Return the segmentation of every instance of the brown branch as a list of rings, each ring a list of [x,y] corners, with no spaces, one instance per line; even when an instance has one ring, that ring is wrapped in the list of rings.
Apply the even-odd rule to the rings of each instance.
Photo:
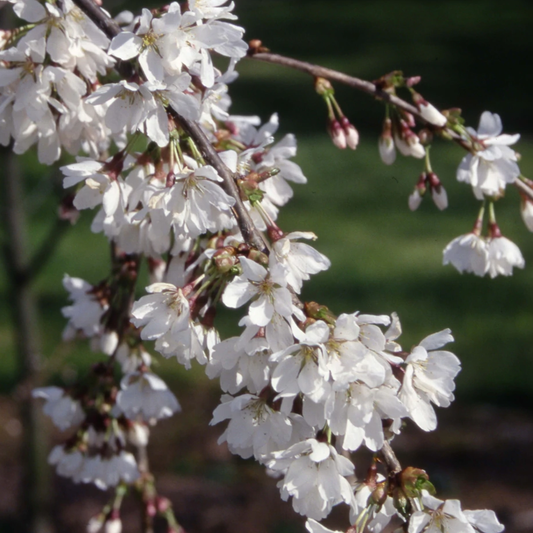
[[[416,107],[400,98],[381,89],[371,82],[354,77],[338,71],[317,65],[276,54],[270,53],[259,52],[248,54],[248,58],[270,63],[277,64],[303,72],[315,77],[321,77],[344,84],[391,104],[412,114],[421,121],[430,125],[421,115]]]
[[[515,178],[513,185],[522,193],[526,195],[529,199],[533,201],[533,189],[527,184],[519,178]]]
[[[374,83],[325,67],[277,54],[262,52],[254,52],[251,48],[247,57],[253,59],[294,69],[310,75],[314,77],[320,77],[341,83],[373,96],[378,99],[395,106],[405,111],[410,113],[423,123],[430,127],[435,127],[422,116],[416,107],[397,96],[389,93],[381,89]],[[517,177],[513,184],[533,201],[533,189]],[[453,130],[449,128],[444,128],[445,133],[450,136],[454,142],[463,148],[469,150],[463,139]]]
[[[193,140],[201,152],[206,162],[214,168],[223,180],[223,188],[227,194],[234,198],[235,202],[233,213],[237,221],[245,242],[264,252],[268,252],[266,243],[256,228],[241,198],[236,181],[236,177],[224,163],[210,142],[198,123],[188,120],[169,108],[170,113],[174,116],[186,132]],[[119,26],[101,9],[91,0],[72,0],[110,39],[114,37],[121,31]],[[124,68],[120,68],[121,73],[124,74]]]
[[[388,440],[385,440],[382,448],[379,452],[379,455],[386,467],[390,474],[396,474],[402,471],[402,467],[393,450]]]
[[[107,37],[111,39],[121,32],[120,26],[110,17],[92,0],[73,0],[74,3],[105,33]]]
[[[214,167],[223,180],[223,188],[227,194],[235,199],[235,204],[233,207],[233,211],[244,239],[247,243],[252,245],[259,250],[268,253],[268,250],[264,240],[255,227],[247,210],[242,201],[238,187],[234,175],[231,171],[223,162],[216,151],[203,132],[199,124],[184,118],[171,111],[176,117],[187,134],[193,139],[206,161]]]

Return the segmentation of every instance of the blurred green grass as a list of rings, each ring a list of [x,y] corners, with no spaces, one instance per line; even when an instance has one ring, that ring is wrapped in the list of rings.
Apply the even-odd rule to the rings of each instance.
[[[299,133],[298,160],[309,180],[308,186],[296,186],[294,200],[281,212],[280,225],[285,230],[312,230],[320,237],[315,246],[332,260],[332,269],[315,277],[305,289],[304,297],[330,306],[334,312],[399,313],[406,332],[402,340],[406,348],[431,333],[450,326],[457,341],[451,349],[462,359],[464,369],[458,379],[458,394],[461,398],[494,401],[533,401],[533,394],[528,377],[533,369],[533,349],[531,345],[533,238],[522,225],[518,210],[518,194],[512,189],[496,208],[503,232],[520,246],[526,259],[526,269],[509,278],[490,280],[460,274],[441,265],[442,249],[452,238],[471,229],[478,207],[469,188],[455,182],[455,170],[463,155],[458,148],[437,143],[432,151],[433,165],[449,192],[450,208],[441,214],[427,197],[416,214],[407,210],[407,199],[421,169],[420,161],[400,159],[391,168],[381,164],[375,144],[383,114],[382,106],[342,86],[337,89],[341,106],[362,132],[362,142],[356,153],[336,151],[324,132],[325,110],[305,75],[246,60],[239,65],[241,76],[232,88],[235,114],[260,114],[265,121],[273,111],[280,111],[282,133],[292,131]],[[339,0],[331,5],[317,1],[241,0],[236,9],[249,38],[260,38],[274,51],[313,61],[371,80],[395,68],[422,75],[421,93],[441,107],[462,106],[471,125],[475,127],[480,113],[486,109],[502,114],[506,132],[525,131],[526,135],[517,148],[523,155],[521,166],[525,175],[533,176],[533,139],[530,119],[529,62],[533,48],[530,37],[533,7],[527,2],[447,1],[428,3],[398,0],[352,1]],[[83,343],[62,345],[60,338],[64,322],[59,309],[67,303],[61,283],[64,272],[96,283],[106,275],[109,262],[106,240],[90,232],[91,213],[83,213],[79,223],[68,233],[34,287],[38,296],[47,373],[57,382],[70,382],[99,358]],[[30,238],[33,246],[42,240],[56,212],[48,182],[56,173],[37,164],[33,155],[22,158],[27,180],[28,210],[31,216]],[[15,359],[4,272],[0,272],[0,298],[7,303],[0,308],[0,347],[4,361],[0,367],[0,390],[7,392],[14,387]],[[161,371],[178,386],[187,388],[202,378],[199,368],[187,375],[174,360],[161,362]],[[236,332],[229,318],[219,317],[222,331]]]

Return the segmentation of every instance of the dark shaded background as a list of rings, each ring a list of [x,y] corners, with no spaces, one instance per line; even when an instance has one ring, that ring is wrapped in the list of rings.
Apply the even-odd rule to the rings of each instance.
[[[332,269],[313,278],[303,296],[329,305],[334,312],[400,313],[405,332],[402,343],[406,349],[428,334],[450,326],[457,341],[453,348],[465,367],[457,380],[457,401],[451,409],[442,411],[440,429],[428,436],[410,425],[395,444],[403,464],[426,468],[443,497],[461,497],[466,508],[495,508],[510,531],[533,531],[532,445],[533,441],[532,390],[533,238],[520,221],[517,192],[510,189],[496,211],[503,232],[521,247],[527,267],[510,278],[480,279],[441,266],[441,251],[451,239],[471,229],[478,207],[469,188],[455,182],[455,170],[463,154],[459,148],[436,143],[432,150],[434,167],[449,192],[450,208],[442,214],[426,199],[417,213],[408,212],[407,199],[421,170],[420,161],[401,159],[391,168],[380,163],[376,145],[384,110],[380,104],[345,87],[335,87],[343,110],[360,130],[362,140],[357,152],[336,151],[325,134],[325,106],[313,91],[311,80],[302,74],[247,60],[239,64],[241,75],[231,88],[235,114],[259,114],[265,121],[275,110],[281,114],[281,132],[297,132],[299,141],[298,161],[310,183],[295,188],[295,198],[279,219],[283,230],[312,230],[319,236],[316,247],[332,259]],[[533,177],[531,74],[533,6],[530,2],[461,1],[313,1],[241,0],[235,8],[249,39],[259,38],[273,51],[329,66],[366,79],[374,79],[396,68],[423,78],[418,90],[438,107],[462,107],[468,123],[475,127],[484,109],[501,114],[506,133],[521,132],[522,172]],[[171,497],[185,528],[191,532],[289,533],[303,530],[289,504],[281,504],[274,483],[257,466],[230,456],[216,441],[223,429],[205,427],[220,394],[197,367],[187,374],[173,361],[161,361],[159,368],[183,404],[183,413],[155,428],[151,456],[162,493]],[[109,265],[105,239],[89,232],[91,213],[84,213],[76,226],[66,235],[36,284],[45,361],[42,372],[45,383],[68,384],[83,376],[98,357],[83,344],[61,345],[60,336],[64,323],[59,309],[67,303],[60,281],[65,272],[95,283],[105,276]],[[0,270],[0,340],[3,362],[0,372],[0,481],[5,489],[0,494],[0,532],[16,531],[13,521],[19,508],[15,498],[19,477],[20,420],[16,408],[17,389],[13,334],[3,274]],[[39,166],[31,154],[22,158],[32,246],[40,244],[56,214],[58,171]],[[84,524],[106,499],[98,489],[77,486],[54,477],[54,514],[60,531],[84,531]],[[132,499],[126,501],[125,531],[139,531]],[[337,510],[333,518],[335,528],[346,528],[346,513]],[[230,333],[232,320],[220,318],[221,329]]]

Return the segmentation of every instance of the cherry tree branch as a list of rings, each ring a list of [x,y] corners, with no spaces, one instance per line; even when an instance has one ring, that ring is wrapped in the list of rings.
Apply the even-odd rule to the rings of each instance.
[[[233,211],[244,239],[249,244],[264,252],[268,251],[264,240],[255,227],[247,210],[242,201],[236,181],[236,177],[231,171],[223,162],[202,130],[199,124],[180,116],[171,109],[171,114],[175,115],[186,132],[194,141],[201,152],[206,161],[214,167],[217,172],[223,179],[223,187],[226,193],[235,199],[235,204],[233,207]]]
[[[284,66],[290,68],[306,73],[314,77],[319,77],[324,78],[344,84],[382,100],[414,115],[422,122],[429,124],[421,115],[416,107],[400,98],[381,89],[374,83],[351,76],[341,72],[314,64],[277,54],[261,52],[254,53],[251,48],[247,57],[252,59]]]
[[[173,110],[168,110],[193,140],[200,150],[206,162],[214,168],[223,180],[223,188],[227,194],[234,198],[235,202],[233,213],[246,243],[264,252],[268,251],[265,241],[255,226],[241,198],[236,181],[236,177],[224,163],[210,142],[198,123],[184,118]],[[120,27],[92,0],[73,0],[76,5],[111,39],[121,32]],[[123,74],[125,69],[119,65],[119,69]]]
[[[533,201],[533,189],[527,184],[519,178],[515,178],[514,182],[513,183],[518,190],[528,196],[529,199]]]
[[[226,193],[235,199],[233,211],[244,239],[249,244],[263,251],[267,251],[267,247],[263,238],[257,230],[241,198],[236,181],[236,177],[221,159],[201,128],[199,124],[181,116],[173,110],[169,112],[175,117],[188,135],[192,138],[206,160],[217,172],[223,180],[223,187]],[[326,68],[274,54],[258,53],[251,56],[255,59],[285,65],[315,76],[323,77],[346,84],[392,104],[411,113],[425,123],[426,122],[415,107],[399,98],[380,89],[373,83],[363,80]],[[91,0],[72,0],[110,39],[114,37],[121,31],[119,26],[102,10]],[[390,444],[386,441],[380,453],[382,459],[391,475],[400,472],[402,468]]]
[[[382,89],[374,83],[329,68],[273,53],[268,52],[255,52],[253,48],[250,48],[247,58],[283,66],[317,77],[325,78],[349,86],[412,114],[421,122],[430,127],[435,127],[423,117],[416,107],[401,98]],[[533,201],[533,189],[518,178],[515,178],[514,185]],[[462,139],[456,132],[449,128],[444,128],[444,131],[458,144],[464,148],[466,147]]]
[[[393,450],[388,440],[385,440],[382,448],[379,452],[379,455],[386,467],[390,474],[396,474],[402,471],[402,467]]]
[[[121,32],[120,26],[92,0],[73,0],[74,3],[105,33],[107,37],[111,39]]]

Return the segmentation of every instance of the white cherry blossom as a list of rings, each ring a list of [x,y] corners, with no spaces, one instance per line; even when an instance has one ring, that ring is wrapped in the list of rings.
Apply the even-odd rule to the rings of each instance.
[[[285,475],[278,485],[281,490],[281,496],[284,501],[293,496],[293,508],[299,513],[315,520],[320,520],[328,515],[333,506],[342,502],[349,503],[353,494],[350,485],[345,476],[352,475],[355,466],[346,458],[338,454],[332,446],[314,439],[308,439],[293,445],[286,450],[274,453],[273,458],[268,464],[269,468],[276,472],[281,472]]]
[[[117,485],[121,482],[131,483],[138,479],[140,474],[134,457],[130,452],[122,451],[108,458],[98,454],[84,459],[82,468],[79,474],[79,480],[84,483],[92,483],[98,488],[102,490],[106,490]]]
[[[488,272],[492,279],[499,275],[510,276],[513,272],[513,268],[524,268],[525,261],[517,245],[505,237],[501,236],[496,236],[488,241]]]
[[[117,396],[116,405],[128,418],[133,419],[140,415],[145,421],[166,418],[181,410],[180,406],[175,396],[168,388],[163,380],[154,374],[149,372],[135,372],[124,376],[121,382],[121,390]]]
[[[33,389],[32,396],[35,398],[43,398],[46,402],[43,408],[43,412],[51,418],[54,423],[61,431],[78,425],[84,420],[85,414],[79,401],[73,399],[70,395],[66,394],[64,389],[57,387],[45,387]]]
[[[467,129],[474,139],[476,151],[472,154],[467,154],[461,162],[457,172],[457,180],[471,184],[477,198],[482,199],[486,196],[501,196],[507,184],[512,183],[520,174],[516,153],[508,146],[516,143],[521,135],[512,135],[502,134],[502,124],[499,115],[485,111],[481,116],[477,132],[471,128]]]
[[[409,523],[408,533],[438,532],[447,533],[499,533],[504,530],[504,526],[499,522],[494,512],[486,510],[472,511],[462,510],[460,501],[456,500],[449,500],[443,501],[431,496],[424,490],[422,500],[426,508],[420,511],[416,511],[410,518]]]
[[[249,317],[252,323],[258,326],[266,326],[271,320],[275,312],[288,319],[293,313],[292,297],[286,286],[286,268],[280,264],[275,265],[270,271],[256,262],[241,256],[240,261],[243,272],[242,276],[237,276],[225,289],[222,300],[225,305],[232,308],[238,308],[254,297],[249,309]]]
[[[316,236],[310,232],[293,232],[286,235],[274,243],[272,247],[272,252],[270,256],[270,264],[280,263],[287,268],[287,283],[298,293],[300,293],[303,281],[310,279],[310,275],[328,269],[331,264],[328,258],[310,246],[304,243],[297,242],[298,239],[316,239]]]
[[[102,334],[102,328],[101,319],[108,306],[107,302],[98,298],[94,292],[94,287],[87,282],[79,278],[75,278],[65,275],[63,279],[63,284],[65,288],[69,293],[69,297],[73,302],[73,304],[62,308],[62,315],[70,320],[63,334],[65,339],[70,338],[74,335],[76,330],[80,330],[88,337]]]
[[[347,390],[337,392],[330,421],[330,426],[333,432],[338,435],[343,435],[342,448],[355,452],[363,442],[370,450],[377,451],[383,447],[384,439],[382,419],[396,419],[398,424],[401,418],[408,415],[407,410],[397,396],[399,385],[394,379],[388,386],[371,388],[364,384],[353,383]]]
[[[191,325],[189,311],[189,303],[180,288],[168,283],[155,283],[146,288],[150,294],[135,302],[132,309],[132,323],[137,327],[142,327],[141,338],[145,340],[156,340],[155,349],[166,357],[178,356],[194,342],[196,334]],[[190,366],[190,361],[183,361],[186,366]]]
[[[414,347],[411,352],[405,360],[406,366],[399,398],[409,411],[409,415],[423,431],[431,431],[435,429],[437,424],[436,415],[431,403],[441,407],[448,407],[454,398],[453,392],[455,388],[454,379],[460,370],[460,361],[453,353],[438,349],[446,344],[453,341],[450,330],[448,329],[431,335],[422,340],[419,345]]]
[[[487,242],[485,239],[474,233],[469,233],[458,237],[451,241],[446,247],[443,252],[443,264],[446,265],[451,263],[460,273],[467,272],[473,273],[479,276],[484,276],[489,268],[489,252]]]
[[[288,416],[269,407],[265,401],[254,395],[246,394],[234,398],[225,394],[222,398],[222,403],[215,409],[210,425],[216,424],[226,419],[231,419],[227,428],[217,442],[227,442],[230,451],[244,458],[254,455],[258,460],[262,460],[273,451],[285,448],[289,444],[292,433],[292,425]]]

